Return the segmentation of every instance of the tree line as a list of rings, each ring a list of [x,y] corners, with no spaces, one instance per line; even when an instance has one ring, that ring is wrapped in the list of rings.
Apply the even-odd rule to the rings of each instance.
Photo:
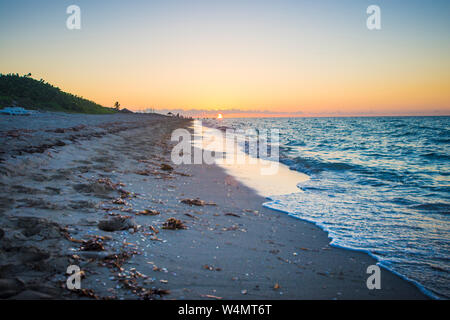
[[[42,79],[38,80],[33,79],[30,73],[22,76],[15,74],[0,74],[0,108],[15,106],[35,110],[77,113],[90,113],[94,114],[109,113],[115,113],[119,109],[105,107],[76,95],[64,92],[59,88],[50,84]]]

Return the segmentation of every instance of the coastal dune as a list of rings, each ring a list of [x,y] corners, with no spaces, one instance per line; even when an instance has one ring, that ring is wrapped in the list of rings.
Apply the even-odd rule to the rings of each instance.
[[[427,299],[415,286],[386,270],[381,270],[381,290],[369,290],[366,284],[368,267],[377,263],[365,253],[330,247],[328,236],[314,225],[262,207],[266,200],[217,165],[173,165],[170,156],[173,144],[169,139],[173,130],[192,126],[189,120],[153,115],[110,115],[98,116],[54,114],[48,113],[27,118],[1,117],[1,145],[0,153],[0,298],[7,299]],[[81,289],[71,290],[67,288],[68,266],[78,266],[81,271]]]

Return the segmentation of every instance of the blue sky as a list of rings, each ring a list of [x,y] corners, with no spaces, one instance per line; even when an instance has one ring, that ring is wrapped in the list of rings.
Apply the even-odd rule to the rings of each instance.
[[[35,78],[43,78],[65,90],[79,94],[108,106],[117,100],[135,109],[153,108],[271,110],[282,112],[377,112],[449,112],[450,58],[450,1],[350,0],[282,1],[136,1],[102,1],[0,0],[0,72],[32,73]],[[381,6],[382,31],[369,31],[366,27],[366,8],[372,4]],[[81,7],[82,29],[78,31],[66,30],[66,7],[75,4]]]

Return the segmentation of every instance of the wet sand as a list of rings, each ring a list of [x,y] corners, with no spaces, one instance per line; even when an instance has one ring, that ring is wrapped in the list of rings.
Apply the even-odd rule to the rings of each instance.
[[[50,298],[63,299],[371,299],[426,299],[415,286],[383,269],[380,290],[368,290],[366,268],[376,262],[366,254],[330,247],[328,236],[314,225],[262,207],[263,198],[215,165],[190,165],[174,166],[170,160],[170,134],[174,129],[191,125],[187,120],[148,115],[82,116],[57,115],[60,121],[55,121],[51,113],[38,118],[0,118],[2,146],[0,156],[0,299]],[[71,291],[66,288],[66,270],[69,265],[78,265],[83,272],[81,290]],[[167,230],[164,224],[171,217],[181,221],[185,229]],[[191,206],[180,200],[197,198],[204,201]]]

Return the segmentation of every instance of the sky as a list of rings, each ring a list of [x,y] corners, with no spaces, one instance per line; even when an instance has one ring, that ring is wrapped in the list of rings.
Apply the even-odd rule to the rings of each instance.
[[[206,114],[222,113],[231,116],[427,115],[450,115],[450,0],[369,0],[295,0],[260,1],[250,0],[205,1],[195,0],[147,0],[109,1],[87,0],[20,0],[10,1],[0,0],[0,73],[32,74],[32,78],[43,79],[65,91],[79,95],[105,106],[113,106],[115,101],[132,110],[157,109]],[[66,8],[73,3],[81,8],[81,30],[69,30],[66,26]],[[381,10],[381,30],[369,30],[366,25],[368,5],[377,4]]]

